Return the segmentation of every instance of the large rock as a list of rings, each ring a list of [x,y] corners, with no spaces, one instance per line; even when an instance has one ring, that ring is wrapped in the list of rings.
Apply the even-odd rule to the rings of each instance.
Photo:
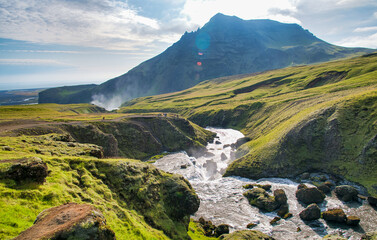
[[[323,184],[320,184],[317,188],[322,191],[322,192],[326,194],[331,192],[331,188],[327,185],[325,183],[321,183]]]
[[[275,240],[275,239],[259,231],[251,230],[239,230],[241,231],[236,231],[230,234],[223,235],[218,239],[225,240]]]
[[[287,203],[287,197],[284,190],[282,189],[277,189],[274,191],[274,195],[276,202],[280,204],[281,205],[283,205]]]
[[[338,208],[339,209],[331,209],[323,212],[322,215],[323,219],[327,221],[331,221],[341,223],[345,223],[347,219],[346,215],[343,210]]]
[[[275,197],[269,195],[264,189],[257,187],[256,187],[244,193],[244,196],[248,199],[250,204],[255,206],[262,210],[269,212],[276,210],[279,206],[279,204],[275,201]]]
[[[219,225],[215,228],[214,233],[215,237],[218,237],[224,234],[228,234],[229,232],[229,225],[225,224],[221,224]]]
[[[69,239],[92,240],[92,239],[101,240],[111,240],[115,239],[115,234],[106,224],[106,220],[100,211],[91,205],[85,204],[68,203],[60,206],[51,208],[44,211],[39,214],[33,226],[21,233],[15,240],[29,240],[50,239],[54,240]]]
[[[347,220],[346,221],[347,225],[351,226],[355,226],[359,225],[360,221],[360,218],[356,216],[347,216]]]
[[[358,196],[358,191],[354,187],[347,185],[340,185],[342,186],[337,186],[334,191],[338,198],[343,201],[348,202],[348,201],[357,200]]]
[[[34,158],[23,159],[19,160],[12,161],[13,165],[7,170],[6,174],[9,178],[14,180],[18,182],[27,181],[31,181],[36,182],[41,184],[46,181],[45,180],[48,175],[48,168],[45,162],[44,162],[39,158],[34,157]]]
[[[299,215],[301,219],[307,221],[316,220],[320,218],[321,216],[321,211],[317,204],[313,203],[314,204],[311,204],[306,208],[302,211],[301,211]]]
[[[371,196],[367,198],[368,201],[370,205],[377,206],[377,198],[375,197],[371,197]]]
[[[296,192],[296,194],[297,200],[306,204],[317,203],[321,203],[323,202],[325,198],[325,194],[317,188],[316,187],[310,188],[299,185],[298,189]]]

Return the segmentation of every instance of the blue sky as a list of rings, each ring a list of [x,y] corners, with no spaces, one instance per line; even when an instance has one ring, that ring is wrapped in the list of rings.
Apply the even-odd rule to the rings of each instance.
[[[0,89],[17,89],[47,87],[93,83],[100,83],[122,74],[144,61],[160,53],[179,39],[185,31],[193,31],[202,26],[214,15],[219,12],[229,15],[235,15],[244,19],[256,19],[267,18],[284,22],[299,24],[320,38],[331,43],[343,46],[377,48],[377,0],[231,0],[67,0],[0,0]]]

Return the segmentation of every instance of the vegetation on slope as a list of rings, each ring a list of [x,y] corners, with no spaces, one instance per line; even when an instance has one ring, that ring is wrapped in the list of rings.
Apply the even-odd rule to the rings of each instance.
[[[232,163],[225,175],[238,175],[251,178],[258,178],[270,176],[290,177],[305,171],[317,170],[340,175],[366,186],[370,194],[377,195],[377,174],[375,153],[377,149],[376,142],[377,114],[376,110],[377,84],[377,54],[370,54],[360,57],[315,65],[293,67],[256,74],[222,78],[204,82],[192,88],[180,92],[136,99],[126,103],[120,111],[124,113],[164,111],[180,113],[201,126],[218,126],[235,128],[240,130],[252,140],[244,145],[238,151],[239,159]]]
[[[43,104],[30,106],[10,106],[0,107],[0,209],[0,239],[11,239],[32,225],[36,217],[42,210],[61,205],[68,202],[89,203],[101,210],[105,217],[109,226],[116,234],[117,239],[188,239],[189,216],[195,212],[199,205],[199,200],[191,186],[183,177],[162,172],[151,165],[130,159],[98,159],[104,157],[105,147],[99,146],[110,142],[100,136],[112,135],[119,145],[119,150],[124,156],[135,150],[140,150],[139,155],[144,157],[152,153],[150,149],[154,149],[158,154],[163,150],[180,150],[185,147],[201,147],[213,137],[213,133],[207,131],[185,119],[174,116],[162,117],[158,115],[136,115],[109,113],[98,107],[87,104],[61,105],[53,104]],[[27,166],[29,161],[41,162],[48,167],[48,176],[42,185],[40,178],[26,179],[28,175],[11,169],[18,169],[13,167],[21,163]],[[152,144],[143,146],[146,132],[149,138],[158,138],[159,148],[154,148]],[[206,239],[198,232],[193,235],[192,239]],[[89,134],[92,130],[101,134]]]
[[[60,105],[54,104],[42,104],[35,106],[24,106],[0,107],[0,132],[3,131],[3,135],[11,135],[15,136],[26,135],[41,135],[51,133],[65,134],[77,141],[81,143],[91,143],[103,147],[105,157],[124,157],[136,159],[146,159],[154,155],[167,151],[171,152],[185,150],[192,155],[204,150],[206,143],[215,136],[213,133],[205,130],[189,121],[183,118],[176,116],[170,116],[164,117],[160,114],[136,115],[109,113],[96,106],[87,104]],[[2,130],[8,130],[7,134]]]
[[[84,144],[76,146],[63,157],[44,156],[33,153],[26,154],[18,150],[23,146],[27,148],[32,141],[40,143],[42,137],[45,145],[52,151],[59,152],[65,142],[57,141],[48,136],[28,137],[27,136],[1,138],[1,146],[7,145],[10,149],[0,149],[0,206],[1,210],[0,215],[0,239],[10,239],[16,236],[22,231],[31,226],[36,217],[42,210],[69,202],[84,203],[89,203],[100,209],[104,214],[109,226],[115,231],[117,239],[188,239],[187,230],[189,222],[189,215],[194,213],[199,206],[199,200],[190,185],[183,177],[162,172],[151,165],[134,160],[124,159],[109,159],[101,160],[88,156],[74,157],[76,151],[84,151],[89,147]],[[48,167],[49,173],[45,183],[41,184],[28,180],[21,181],[12,179],[5,173],[21,158],[26,159],[34,156],[41,157]]]

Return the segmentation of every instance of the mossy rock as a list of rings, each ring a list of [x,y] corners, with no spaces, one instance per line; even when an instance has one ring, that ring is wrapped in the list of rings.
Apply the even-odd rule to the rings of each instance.
[[[262,210],[269,212],[276,210],[279,206],[280,205],[276,202],[275,197],[269,195],[264,189],[258,187],[247,191],[243,195],[248,199],[250,204],[257,207]]]
[[[360,221],[360,218],[356,216],[347,216],[347,220],[346,221],[347,225],[351,226],[355,226],[359,225]]]
[[[361,240],[377,240],[377,231],[372,231],[374,232],[369,232],[364,234],[361,238]]]
[[[44,183],[46,178],[49,174],[47,164],[39,158],[35,157],[34,158],[30,158],[15,160],[9,160],[7,161],[11,163],[10,167],[2,174],[6,177],[14,180],[17,182],[24,182],[28,181],[35,182],[40,184]],[[1,161],[0,163],[5,163],[7,160],[5,161]]]
[[[346,238],[344,238],[338,235],[325,235],[327,236],[323,237],[323,240],[346,240]]]
[[[311,188],[305,187],[297,190],[296,193],[297,200],[306,204],[316,203],[320,203],[324,201],[325,197],[324,193],[317,188],[315,187]]]
[[[311,204],[306,208],[302,211],[301,211],[299,215],[302,220],[309,221],[316,220],[320,218],[321,216],[321,211],[317,204],[313,203],[314,204]]]
[[[348,185],[340,185],[342,186],[337,186],[334,191],[337,197],[341,200],[346,202],[353,201],[357,200],[358,196],[358,192],[357,189],[352,186]]]
[[[335,209],[331,209],[323,212],[322,215],[323,219],[327,221],[337,222],[340,223],[344,223],[347,221],[347,217],[343,210],[339,208]]]
[[[275,240],[275,239],[259,231],[251,230],[239,230],[241,231],[236,231],[230,234],[223,235],[218,239],[225,240]]]

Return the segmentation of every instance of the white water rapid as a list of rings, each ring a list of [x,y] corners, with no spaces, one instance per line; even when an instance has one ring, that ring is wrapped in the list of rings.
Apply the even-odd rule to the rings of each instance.
[[[231,226],[231,231],[242,229],[246,229],[247,224],[252,223],[258,224],[252,229],[261,231],[279,240],[302,239],[322,239],[323,236],[336,233],[352,240],[360,239],[360,236],[365,232],[377,230],[377,212],[368,203],[358,203],[346,204],[342,202],[335,197],[327,196],[324,203],[319,205],[322,211],[331,208],[339,207],[343,209],[347,215],[355,215],[361,218],[360,226],[353,228],[348,227],[344,225],[333,225],[329,226],[323,219],[306,223],[301,220],[298,215],[304,208],[296,199],[295,194],[298,183],[292,181],[288,179],[276,178],[260,179],[256,181],[249,179],[237,177],[221,177],[230,162],[234,160],[234,153],[230,145],[235,142],[240,138],[244,137],[242,133],[238,131],[230,129],[207,128],[207,129],[218,134],[213,143],[208,143],[207,147],[208,153],[204,156],[199,158],[189,157],[185,152],[173,153],[166,156],[156,161],[154,164],[158,168],[168,172],[180,174],[189,180],[201,200],[199,209],[193,217],[196,219],[202,217],[216,225],[224,223]],[[268,213],[264,213],[257,208],[249,204],[247,199],[242,194],[246,191],[242,186],[249,183],[268,184],[272,185],[272,192],[276,189],[283,189],[288,197],[289,210],[293,215],[293,217],[285,220],[281,220],[275,225],[271,225],[270,221],[277,216],[276,212]],[[302,231],[297,231],[299,227]]]

